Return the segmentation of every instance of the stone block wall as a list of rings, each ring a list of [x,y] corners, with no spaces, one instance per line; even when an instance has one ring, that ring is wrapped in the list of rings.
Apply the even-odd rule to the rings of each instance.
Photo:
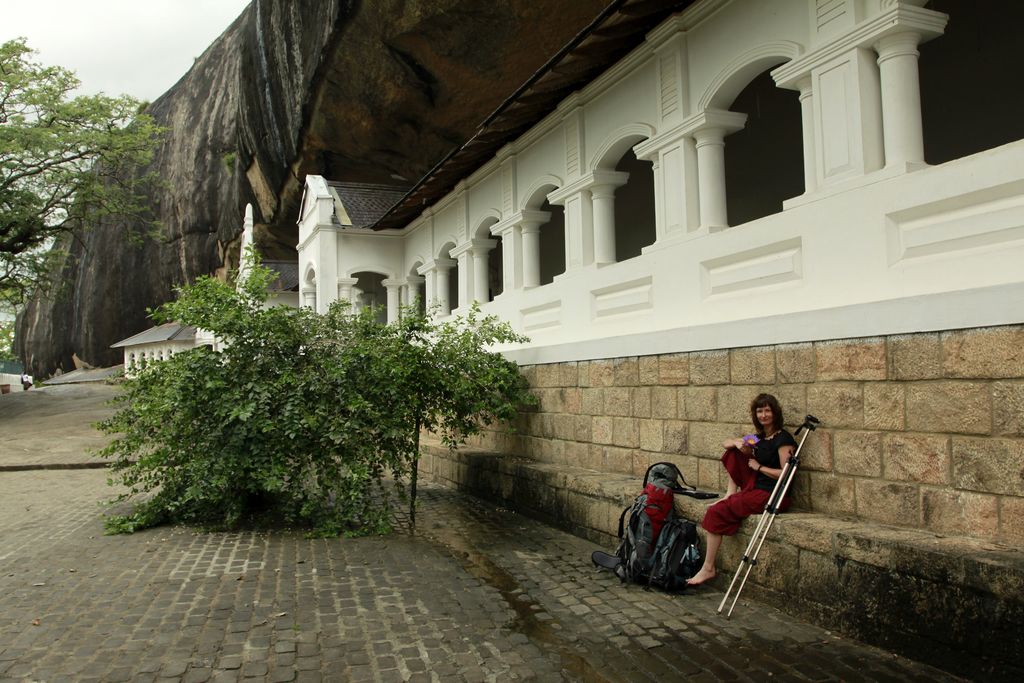
[[[521,415],[513,435],[492,429],[476,439],[475,445],[543,462],[640,477],[650,463],[668,459],[678,464],[691,485],[723,491],[725,474],[719,462],[722,440],[751,431],[748,402],[762,390],[778,396],[791,431],[811,412],[823,425],[806,440],[795,498],[800,509],[948,534],[995,540],[1018,546],[1024,543],[1024,325],[1011,326],[529,366],[523,370],[540,402],[537,410]]]

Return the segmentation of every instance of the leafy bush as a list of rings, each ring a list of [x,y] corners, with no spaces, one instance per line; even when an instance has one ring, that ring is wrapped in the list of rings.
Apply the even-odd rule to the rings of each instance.
[[[208,277],[180,290],[178,299],[155,312],[156,321],[173,320],[207,330],[226,342],[220,350],[202,346],[149,365],[126,381],[118,412],[99,426],[117,437],[98,454],[112,459],[113,480],[128,487],[115,501],[141,500],[129,515],[109,518],[108,531],[126,532],[167,522],[183,522],[225,528],[253,522],[309,525],[319,534],[387,532],[393,502],[383,477],[393,476],[400,494],[410,479],[414,509],[420,428],[434,430],[452,447],[492,420],[510,420],[522,404],[533,401],[515,364],[487,350],[497,344],[522,341],[508,326],[473,309],[466,318],[439,325],[413,308],[405,309],[399,323],[379,324],[372,309],[353,311],[340,302],[322,316],[308,310],[266,306],[267,285],[274,276],[250,254],[248,274],[238,288]]]

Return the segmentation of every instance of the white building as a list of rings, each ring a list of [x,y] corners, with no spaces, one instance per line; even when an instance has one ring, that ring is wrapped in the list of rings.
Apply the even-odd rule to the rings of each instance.
[[[388,203],[400,208],[401,189],[307,179],[299,223],[300,298],[321,311],[338,297],[386,304],[389,319],[417,295],[456,314],[475,299],[532,339],[510,355],[529,364],[1005,324],[1024,321],[1024,148],[1020,120],[970,100],[975,94],[1009,101],[1019,111],[1018,63],[997,63],[942,42],[949,17],[912,0],[702,0],[657,26],[628,56],[560,102],[554,110],[398,228],[378,229]],[[953,4],[971,22],[1000,20],[970,3]]]

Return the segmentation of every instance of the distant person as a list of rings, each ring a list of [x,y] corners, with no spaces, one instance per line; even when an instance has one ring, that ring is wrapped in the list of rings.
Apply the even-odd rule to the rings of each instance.
[[[726,449],[722,461],[728,474],[728,484],[726,496],[706,510],[702,525],[707,533],[707,544],[703,567],[687,583],[692,586],[704,583],[716,576],[715,561],[724,535],[734,535],[745,517],[763,512],[774,488],[797,444],[793,436],[783,428],[783,414],[777,398],[769,394],[760,394],[751,402],[750,415],[756,433],[727,441],[723,444]],[[791,504],[790,490],[778,506],[784,512]]]
[[[33,383],[31,376],[26,373],[22,373],[21,378],[21,382],[24,392],[28,390],[32,387]]]

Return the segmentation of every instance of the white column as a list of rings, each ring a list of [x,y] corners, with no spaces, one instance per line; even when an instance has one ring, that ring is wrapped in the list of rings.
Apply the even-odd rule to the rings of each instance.
[[[492,234],[500,235],[502,242],[502,266],[503,294],[513,291],[521,286],[522,243],[519,226],[514,224],[503,225],[496,233],[492,228]]]
[[[593,209],[594,251],[594,262],[600,265],[617,262],[615,239],[616,234],[615,215],[615,190],[626,182],[628,174],[622,174],[627,176],[620,182],[596,184],[590,187]]]
[[[438,316],[449,316],[451,312],[451,303],[449,299],[449,282],[450,270],[458,264],[455,260],[448,258],[439,258],[434,260],[435,278],[435,290],[434,294],[435,300],[439,307]]]
[[[728,227],[725,173],[724,144],[725,130],[718,128],[708,128],[694,132],[696,144],[699,182],[699,195],[701,227],[710,230],[714,230]]]
[[[466,305],[475,300],[485,304],[490,300],[487,290],[487,253],[497,245],[497,240],[477,239],[471,240],[451,251],[452,256],[459,255],[459,281],[466,280],[466,289],[459,289],[459,306]]]
[[[522,243],[522,285],[524,289],[540,286],[540,255],[539,232],[541,223],[537,221],[523,221],[519,227]]]
[[[804,192],[809,193],[817,189],[817,172],[815,142],[813,98],[813,91],[810,78],[806,77],[798,83],[799,91],[799,98],[801,109],[803,159],[805,186]]]
[[[909,163],[924,163],[924,157],[917,46],[922,38],[918,33],[908,31],[886,36],[875,44],[880,75],[884,149],[886,166]]]
[[[474,291],[473,299],[481,303],[486,303],[490,301],[488,259],[489,252],[497,245],[497,240],[474,240],[470,253],[473,261]]]
[[[406,290],[406,304],[412,306],[419,297],[425,299],[424,295],[422,291],[425,280],[425,278],[421,276],[411,276],[411,275],[406,278],[407,285]]]
[[[337,300],[345,302],[349,302],[354,310],[358,306],[358,302],[354,298],[355,286],[358,282],[358,278],[337,278]]]
[[[386,289],[387,295],[387,323],[391,324],[399,320],[400,314],[401,299],[400,298],[402,286],[405,284],[405,280],[393,279],[385,279],[381,282]]]

